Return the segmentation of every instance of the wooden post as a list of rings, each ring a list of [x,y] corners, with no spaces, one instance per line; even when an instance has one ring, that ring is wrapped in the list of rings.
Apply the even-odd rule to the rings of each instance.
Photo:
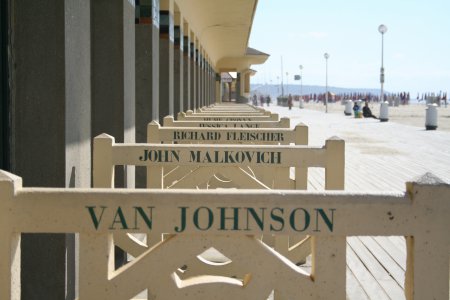
[[[106,298],[99,295],[99,291],[106,291],[109,275],[114,271],[114,251],[112,235],[110,234],[82,233],[80,236],[80,243],[79,258],[80,256],[79,272],[83,275],[79,276],[79,299],[104,299]]]
[[[325,180],[325,190],[343,190],[345,187],[345,141],[337,137],[332,137],[326,141],[326,157]]]
[[[21,241],[21,237],[20,233],[15,233],[11,230],[14,221],[11,217],[9,209],[12,202],[12,198],[17,191],[22,188],[22,179],[5,171],[0,170],[0,235],[1,239],[0,246],[0,299],[20,300],[21,294],[21,249],[20,245]]]
[[[163,189],[163,166],[158,166],[152,165],[147,167],[147,188],[152,188]],[[161,143],[161,139],[159,134],[160,126],[157,122],[153,121],[147,125],[147,143]],[[170,119],[173,121],[173,116],[169,116],[164,118],[164,122],[166,122],[166,119]]]
[[[407,191],[411,198],[412,203],[420,207],[423,213],[414,217],[415,221],[415,225],[419,228],[423,228],[423,232],[410,236],[406,237],[407,255],[407,264],[405,278],[405,295],[407,300],[429,299],[444,300],[449,299],[449,253],[450,237],[448,233],[450,226],[450,222],[448,217],[450,200],[448,193],[449,188],[438,178],[430,174],[426,174],[415,183],[407,185]],[[441,214],[446,214],[447,218],[435,218],[438,212]]]
[[[94,138],[93,151],[93,186],[97,188],[114,188],[114,166],[112,160],[112,148],[115,142],[115,138],[107,134],[102,134]]]
[[[174,123],[174,119],[173,116],[166,116],[165,118],[164,116],[163,122],[163,126],[169,127],[173,127]]]
[[[279,128],[290,128],[290,119],[286,117],[284,117],[280,119],[280,122],[281,124]]]
[[[0,228],[0,234],[3,238],[0,244],[0,254],[2,258],[0,264],[0,299],[20,300],[21,292],[21,257],[20,244],[21,238],[20,234],[12,233],[7,230],[11,228]]]
[[[306,167],[299,167],[295,168],[295,189],[300,190],[307,190],[308,174],[308,168]],[[294,141],[295,145],[308,145],[308,128],[305,124],[301,123],[297,125],[296,126],[294,130],[295,134],[294,135]]]
[[[346,300],[346,237],[333,236],[331,237],[320,237],[314,236],[311,237],[312,249],[312,270],[311,274],[316,286],[321,287],[317,289],[318,294],[316,295],[315,299],[325,299]]]
[[[405,282],[405,294],[407,300],[429,299],[444,300],[449,299],[449,251],[448,244],[441,239],[442,235],[440,234],[431,233],[428,235],[421,235],[407,238],[407,266]]]

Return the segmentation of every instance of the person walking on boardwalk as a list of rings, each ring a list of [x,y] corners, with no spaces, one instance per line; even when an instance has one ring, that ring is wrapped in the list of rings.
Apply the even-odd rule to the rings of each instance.
[[[293,99],[291,94],[289,94],[288,99],[288,105],[290,111],[293,105]]]
[[[363,114],[364,118],[370,118],[370,117],[375,119],[379,119],[374,115],[372,114],[371,110],[368,105],[368,101],[365,101],[365,106],[363,108]]]

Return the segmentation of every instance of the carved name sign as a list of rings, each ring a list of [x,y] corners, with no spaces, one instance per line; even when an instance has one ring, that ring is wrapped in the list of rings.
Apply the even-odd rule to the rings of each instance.
[[[253,121],[220,121],[188,120],[181,120],[175,121],[173,116],[165,116],[163,123],[165,127],[209,127],[222,128],[220,127],[229,128],[290,128],[290,119],[286,118],[282,118],[279,120],[270,120],[270,118],[265,118],[265,120],[259,121],[251,120]],[[238,116],[231,116],[234,118],[242,118],[244,117]],[[204,116],[209,118],[213,118],[216,116]],[[203,120],[203,117],[198,118]]]
[[[181,233],[188,229],[196,231],[207,231],[213,229],[220,232],[235,231],[245,232],[246,231],[262,231],[277,232],[284,231],[286,227],[295,232],[302,232],[309,230],[316,232],[326,231],[333,232],[335,209],[311,208],[300,208],[287,209],[280,207],[275,207],[271,208],[263,207],[214,207],[202,206],[196,207],[182,206],[177,208],[175,215],[176,222],[173,225],[173,232]],[[153,206],[143,207],[135,206],[129,215],[125,214],[121,206],[116,207],[100,206],[86,206],[86,213],[88,213],[92,222],[92,226],[97,230],[101,226],[107,226],[107,230],[152,230],[154,217],[158,212],[157,208]]]
[[[281,152],[275,151],[250,151],[216,150],[188,150],[190,151],[170,150],[146,149],[139,158],[140,161],[145,161],[161,163],[173,163],[177,162],[200,163],[223,164],[235,163],[242,164],[281,164]]]
[[[105,148],[104,154],[99,150],[97,157],[105,163],[109,165],[125,165],[148,166],[162,165],[207,166],[216,166],[225,165],[230,167],[243,165],[247,166],[274,167],[327,167],[327,148],[323,147],[314,147],[283,145],[241,145],[237,146],[219,145],[212,147],[208,144],[198,144],[194,145],[188,144],[116,144]],[[104,139],[108,142],[112,142],[112,139]]]
[[[253,119],[249,117],[227,117],[223,118],[219,117],[202,117],[203,121],[253,121]]]
[[[230,124],[224,123],[198,123],[198,126],[201,127],[206,127],[227,128],[231,127],[232,128],[261,128],[262,126],[258,123],[228,123]]]
[[[249,132],[209,132],[187,131],[182,131],[174,130],[173,133],[173,140],[176,141],[190,140],[203,141],[219,141],[223,140],[228,141],[246,141],[250,142],[254,141],[277,142],[281,142],[285,141],[284,132],[257,132],[253,131]]]

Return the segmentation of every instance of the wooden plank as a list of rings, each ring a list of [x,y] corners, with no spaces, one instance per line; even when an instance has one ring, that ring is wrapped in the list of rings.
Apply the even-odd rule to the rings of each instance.
[[[404,237],[396,236],[389,236],[388,238],[400,251],[406,255],[407,251],[406,250],[406,242]]]
[[[346,289],[347,299],[350,300],[370,300],[370,299],[354,274],[349,267],[347,267],[346,276],[347,284]]]
[[[369,299],[386,300],[390,300],[389,296],[385,292],[378,282],[367,269],[355,253],[352,248],[347,243],[347,265],[361,286],[369,297]],[[349,238],[347,238],[348,243]]]
[[[403,270],[406,270],[406,254],[403,249],[401,249],[394,244],[388,237],[380,236],[376,236],[378,237],[373,237],[376,242],[388,253]]]
[[[372,254],[375,258],[388,273],[397,283],[404,290],[405,276],[405,268],[402,268],[386,251],[380,244],[371,237],[366,236],[364,237],[358,237],[361,241]]]
[[[386,270],[364,245],[358,237],[352,237],[347,239],[349,245],[366,268],[390,298],[394,300],[405,299],[404,291],[398,284],[390,275]]]
[[[308,189],[316,190],[322,191],[326,188],[324,188],[325,174],[324,170],[319,168],[308,168]]]

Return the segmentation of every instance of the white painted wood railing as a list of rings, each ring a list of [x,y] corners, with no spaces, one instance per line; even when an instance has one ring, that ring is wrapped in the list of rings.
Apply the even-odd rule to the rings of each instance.
[[[291,144],[300,145],[308,145],[308,127],[302,123],[296,125],[293,129],[287,128],[230,128],[180,127],[160,126],[158,122],[153,121],[147,125],[147,143],[180,143],[203,144],[246,144],[287,145]]]
[[[269,116],[273,114],[272,112],[264,110],[244,111],[237,109],[232,109],[234,110],[210,111],[199,111],[193,112],[192,110],[188,110],[185,112],[186,116],[208,116],[206,115],[215,116],[221,116],[226,115],[232,113],[233,115],[244,116],[242,115],[261,116]]]
[[[407,236],[407,263],[405,293],[408,300],[426,299],[449,300],[449,270],[450,186],[442,183],[429,174],[417,182],[409,183],[405,194],[380,193],[375,194],[367,193],[351,194],[341,191],[329,191],[314,193],[303,191],[216,190],[212,191],[171,190],[83,189],[45,188],[23,188],[20,177],[0,171],[0,271],[0,299],[20,300],[20,233],[80,233],[79,261],[79,300],[104,299],[112,300],[129,299],[147,288],[150,299],[266,299],[273,289],[284,299],[345,299],[346,246],[344,237],[365,235],[378,236]],[[274,233],[287,235],[306,234],[313,236],[312,271],[308,274],[279,255],[261,242],[248,236]],[[119,232],[141,232],[153,235],[164,233],[176,233],[153,247],[141,246],[147,249],[132,262],[117,270],[113,267],[113,234]],[[215,277],[208,274],[191,274],[183,269],[184,265],[210,247],[214,247],[247,271],[234,278]],[[211,243],[211,236],[215,236],[215,243]]]
[[[175,121],[173,116],[166,116],[163,120],[163,126],[174,127],[212,127],[243,128],[290,128],[290,119],[284,117],[277,121],[221,121],[188,121],[184,120],[180,121]]]
[[[279,121],[279,114],[259,115],[253,115],[250,113],[244,114],[239,112],[239,116],[237,112],[230,112],[224,113],[220,115],[210,113],[210,114],[203,113],[201,114],[188,114],[184,112],[177,113],[177,121],[220,121],[218,122],[226,121]]]
[[[256,106],[245,104],[213,104],[213,105],[196,109],[195,113],[204,113],[217,112],[221,112],[225,111],[228,112],[232,111],[241,112],[247,112],[251,113],[256,112],[260,112],[267,113],[267,112],[264,108]]]
[[[194,127],[161,127],[157,122],[153,121],[147,126],[147,142],[151,143],[204,144],[248,144],[255,145],[259,144],[272,145],[287,145],[291,144],[300,145],[308,145],[308,127],[303,124],[296,125],[294,129],[286,128],[263,128],[259,129],[237,128],[220,128],[204,127],[200,128]],[[267,168],[254,167],[246,171],[255,175],[256,178],[267,186],[272,187],[274,182],[290,182],[290,172],[289,167],[285,168],[275,168],[275,172],[267,172]],[[167,166],[164,169],[163,180],[166,182],[175,182],[189,174],[193,171],[192,167],[182,166],[176,166],[172,169]],[[207,186],[212,188],[212,184],[218,184],[224,187],[234,183],[214,180],[208,182]],[[303,172],[300,167],[297,170],[297,174],[303,173],[302,178],[307,178],[307,169],[303,169]],[[241,167],[223,167],[219,168],[223,173],[225,169],[238,169]],[[162,172],[164,168],[159,168]]]
[[[166,188],[161,169],[165,166],[209,167],[209,170],[205,168],[198,170],[208,172],[202,177],[200,173],[190,177],[185,181],[181,180],[176,183],[168,183],[175,188],[192,188],[193,184],[192,180],[200,181],[218,172],[217,168],[226,167],[240,167],[245,166],[263,168],[276,180],[275,171],[291,167],[296,168],[295,179],[287,179],[283,176],[279,182],[273,182],[273,188],[282,189],[307,189],[307,180],[305,170],[310,167],[325,168],[325,188],[329,190],[334,189],[343,189],[345,177],[345,142],[338,138],[328,139],[323,147],[313,147],[293,145],[195,145],[179,144],[175,145],[159,144],[116,144],[113,137],[103,134],[94,139],[94,146],[93,171],[95,187],[113,187],[114,165],[131,165],[147,167],[147,188]],[[242,170],[234,175],[236,179],[245,181],[247,188],[266,188],[251,174],[247,174]],[[249,186],[253,181],[253,187]]]

